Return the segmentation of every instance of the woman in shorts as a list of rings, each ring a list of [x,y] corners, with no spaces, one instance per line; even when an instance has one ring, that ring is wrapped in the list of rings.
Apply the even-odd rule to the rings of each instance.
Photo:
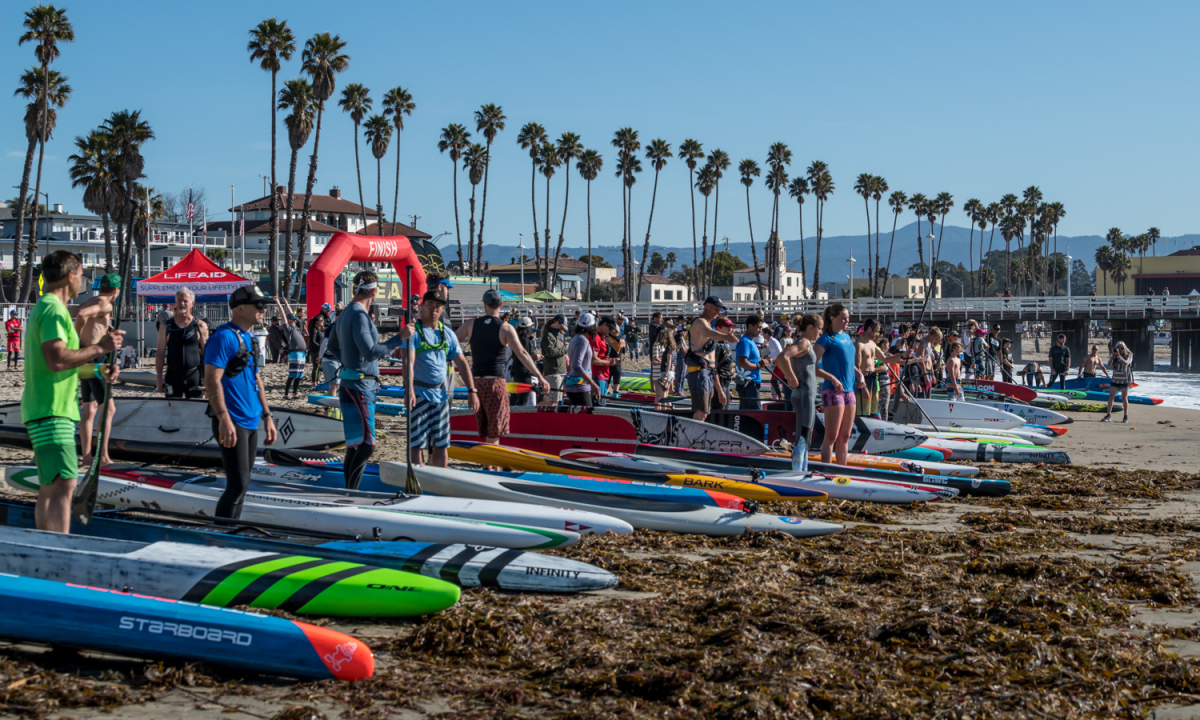
[[[820,364],[817,375],[825,380],[821,392],[825,429],[821,452],[823,462],[830,462],[835,452],[837,464],[846,465],[849,439],[856,413],[856,399],[854,390],[865,386],[865,381],[855,362],[856,346],[846,330],[849,323],[849,312],[842,304],[835,304],[826,307],[823,320],[823,332],[814,345],[813,349]]]
[[[1123,417],[1121,422],[1128,423],[1128,390],[1134,381],[1133,368],[1133,355],[1127,345],[1122,341],[1115,345],[1109,365],[1112,370],[1107,411],[1101,422],[1110,422],[1115,398],[1118,393],[1122,395]]]

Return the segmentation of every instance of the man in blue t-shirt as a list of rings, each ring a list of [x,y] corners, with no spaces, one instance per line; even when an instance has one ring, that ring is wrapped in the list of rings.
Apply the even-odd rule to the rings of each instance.
[[[450,443],[449,398],[446,388],[447,362],[453,360],[468,391],[468,407],[474,413],[478,408],[478,396],[470,366],[466,361],[455,333],[440,321],[445,304],[441,295],[434,289],[423,294],[419,320],[401,330],[399,347],[406,349],[405,401],[410,427],[409,447],[410,459],[414,464],[424,464],[423,449],[431,446],[430,465],[447,468]]]
[[[250,330],[263,321],[269,299],[257,286],[249,285],[237,289],[230,297],[231,321],[217,328],[210,337],[204,348],[205,387],[209,402],[214,436],[218,438],[226,479],[226,487],[219,500],[214,514],[219,517],[236,519],[240,516],[245,495],[249,488],[253,463],[257,454],[260,424],[265,428],[265,445],[274,444],[277,432],[266,398],[255,353],[255,340]]]
[[[760,396],[761,378],[761,369],[767,365],[762,358],[756,341],[762,331],[762,318],[756,315],[750,315],[746,321],[746,330],[737,344],[735,353],[737,372],[737,383],[739,398],[739,410],[761,410]]]

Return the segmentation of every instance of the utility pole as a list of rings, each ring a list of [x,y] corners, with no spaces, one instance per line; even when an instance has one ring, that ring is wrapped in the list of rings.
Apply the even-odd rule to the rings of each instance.
[[[263,181],[263,189],[264,197],[268,196],[267,195],[267,182],[269,179],[269,177],[264,175],[258,175]]]
[[[409,216],[412,220],[412,227],[417,230],[417,220],[422,216],[416,215],[409,215]]]

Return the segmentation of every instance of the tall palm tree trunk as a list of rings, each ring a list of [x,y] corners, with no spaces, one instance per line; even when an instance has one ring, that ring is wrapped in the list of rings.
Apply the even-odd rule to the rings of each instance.
[[[298,156],[298,149],[293,148],[291,152],[287,193],[286,222],[286,237],[284,243],[285,251],[283,287],[284,296],[288,296],[292,285],[293,240],[295,233],[293,222],[294,198],[294,188]]]
[[[48,100],[47,93],[42,91],[42,117],[35,187],[32,206],[31,219],[31,232],[27,250],[27,258],[25,270],[24,289],[31,299],[36,297],[32,290],[32,280],[33,268],[36,263],[36,256],[38,244],[37,226],[39,201],[41,196],[40,188],[44,161],[44,154],[46,141],[48,117]],[[48,65],[43,65],[45,77],[43,88],[48,87]],[[51,208],[47,208],[48,214]]]
[[[298,242],[297,255],[296,280],[294,290],[294,298],[299,299],[304,275],[304,265],[306,257],[309,226],[308,220],[311,210],[312,195],[315,183],[324,106],[323,100],[318,106],[317,117],[314,139],[314,148],[310,158],[310,167],[306,185],[305,201],[303,206],[301,234]]]
[[[457,161],[452,159],[453,198],[455,215],[457,251],[460,267],[463,262],[463,252],[461,240],[461,228],[459,216],[459,207],[457,201],[457,176],[458,172]]]
[[[637,287],[634,296],[639,297],[645,271],[650,243],[651,229],[656,201],[657,186],[660,172],[656,166],[655,179],[652,194],[652,200],[643,251],[642,261],[639,269]]]
[[[703,278],[708,265],[707,222],[708,198],[706,194],[704,205],[704,211],[701,258],[702,267],[697,267],[696,272],[698,278]],[[707,296],[706,287],[701,279],[699,281],[701,290],[699,300]]]
[[[393,215],[393,223],[398,222],[398,202],[400,171],[400,148],[402,132],[396,132],[396,170],[394,196]],[[380,236],[382,236],[382,218],[380,224]]]
[[[871,267],[871,221],[869,209],[869,195],[864,195],[864,206],[867,219],[867,266],[869,281],[867,285],[869,297],[873,297],[873,292],[874,274]],[[848,291],[851,299],[853,299],[853,278],[851,275],[850,282],[850,287]]]
[[[746,185],[746,193],[747,215],[749,234],[752,253],[752,260],[754,268],[756,281],[756,295],[760,294],[762,285],[753,233],[750,199],[750,186]],[[765,255],[769,262],[771,251],[769,247]],[[752,181],[753,178],[748,177],[747,181]]]
[[[630,264],[627,251],[628,240],[628,226],[627,222],[628,212],[628,197],[626,191],[627,188],[624,181],[624,176],[621,176],[622,212],[622,232],[623,232],[621,253],[622,255],[622,288],[626,295],[625,300],[628,301],[628,276],[632,270]]]
[[[627,267],[631,268],[633,266],[632,235],[632,184],[628,189],[628,211],[626,217],[627,228],[626,233],[628,240],[626,244]],[[631,271],[626,273],[626,293],[627,301],[635,300],[633,294],[634,288],[633,273]]]
[[[105,246],[105,273],[111,273],[113,268],[112,247],[112,241],[110,233],[110,221],[108,211],[103,211],[101,214]]]
[[[716,248],[719,236],[717,227],[718,223],[719,203],[719,177],[715,183],[714,214],[714,223],[713,250],[710,263],[706,269],[706,295],[711,294],[713,275],[715,271],[715,260]]]
[[[535,254],[535,278],[540,271],[540,249],[539,234],[536,211],[536,174],[537,170],[536,159],[532,159],[531,164],[532,168],[531,173],[531,202],[533,217],[533,232],[532,237]],[[535,280],[535,284],[540,284],[540,276]],[[521,265],[524,265],[524,257],[520,258]]]
[[[490,167],[490,149],[492,141],[488,140],[485,156],[484,177],[484,185],[480,218],[478,238],[477,237],[478,249],[474,256],[474,261],[475,265],[482,266],[483,244],[484,246],[483,236],[487,202],[488,178]]]
[[[22,270],[21,255],[22,240],[24,233],[24,221],[26,212],[30,181],[32,173],[34,155],[37,147],[37,138],[35,137],[28,145],[18,199],[18,206],[14,237],[12,278],[14,287],[14,301],[20,302],[22,298],[22,290],[25,286]]]
[[[926,277],[927,270],[925,260],[923,245],[924,241],[921,230],[921,215],[918,209],[917,215],[918,223],[917,239],[919,260],[921,267],[921,277],[923,281]],[[925,286],[925,295],[930,294],[930,286]]]
[[[814,296],[819,292],[819,276],[823,230],[822,226],[823,202],[818,199],[816,206],[817,236],[816,248],[814,265],[813,288]]]
[[[989,238],[988,251],[987,255],[990,255],[992,251],[994,243],[995,223],[993,223],[992,229]],[[980,263],[982,272],[983,259],[984,255],[982,253],[982,238],[981,240],[981,259]],[[981,292],[981,296],[987,292],[985,287]],[[981,274],[981,285],[983,285],[983,277]]]
[[[893,254],[895,233],[899,215],[898,213],[894,213],[894,219],[893,228],[889,245],[889,253],[884,275],[885,277],[881,280],[885,283],[890,280],[890,265]]]
[[[591,181],[587,180],[587,203],[588,247],[589,266],[588,271],[589,274],[587,296],[587,301],[591,302],[591,290],[595,280],[594,264],[595,259],[592,255],[592,242],[591,225],[590,202],[590,187]]]
[[[803,230],[803,204],[798,203],[799,213],[800,240],[801,260],[801,277],[802,283],[801,292],[802,298],[809,298],[808,286],[808,281],[806,265],[805,250]]]
[[[279,214],[276,171],[277,155],[277,108],[275,100],[277,93],[277,71],[273,70],[271,75],[272,79],[271,104],[271,184],[270,188],[271,200],[270,235],[268,248],[272,294],[278,297],[279,289],[278,254],[279,222]]]
[[[379,236],[382,236],[382,207],[381,184],[381,158],[376,158],[377,162],[377,212],[379,216],[378,220]]]
[[[564,242],[565,224],[569,200],[569,189],[570,171],[569,161],[564,164],[565,176],[564,208],[556,250],[554,257],[554,267],[551,282],[551,288],[557,284],[559,268],[559,260]]]
[[[973,235],[974,221],[972,217],[972,223],[969,238],[969,250],[968,254],[969,260],[969,274],[971,278],[971,296],[975,296],[975,280],[973,242]]]
[[[693,258],[694,278],[696,289],[696,300],[700,300],[700,289],[698,281],[698,275],[699,261],[697,253],[697,238],[695,216],[695,205],[694,170],[689,167],[689,184],[691,200],[691,221],[693,233]]]
[[[876,198],[875,237],[875,248],[876,252],[875,256],[874,271],[871,282],[871,297],[878,297],[880,293],[879,274],[881,255],[879,232],[879,214],[880,200]]]
[[[471,258],[474,246],[475,222],[476,192],[476,185],[472,185],[469,203],[470,212],[469,217],[469,237],[467,249],[468,249],[468,265]],[[460,266],[461,264],[461,255],[460,257]]]
[[[358,187],[360,194],[360,217],[364,230],[366,226],[365,209],[365,198],[361,178],[360,156],[358,135],[359,123],[355,121],[354,126],[354,142],[356,166],[356,175]]]
[[[545,272],[538,270],[543,279],[543,284],[549,292],[554,292],[553,287],[550,283],[550,231],[549,227],[550,217],[550,176],[546,176],[545,211],[545,227],[544,234],[545,250],[544,254],[545,258]]]

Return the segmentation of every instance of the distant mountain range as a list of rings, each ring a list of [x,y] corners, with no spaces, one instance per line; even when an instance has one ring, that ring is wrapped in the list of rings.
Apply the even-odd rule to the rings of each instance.
[[[822,240],[822,277],[832,281],[844,280],[847,268],[846,261],[851,252],[856,259],[855,275],[862,277],[868,250],[866,234],[860,235],[825,236]],[[942,238],[942,259],[970,267],[969,254],[972,243],[974,257],[978,258],[980,235],[977,229],[971,238],[970,229],[948,224]],[[891,272],[898,275],[917,261],[917,224],[913,222],[896,229]],[[1073,258],[1082,260],[1089,268],[1093,268],[1095,250],[1106,241],[1101,235],[1071,236],[1060,235],[1057,240],[1057,251],[1065,253],[1069,251]],[[1155,252],[1159,255],[1167,255],[1174,251],[1200,245],[1200,233],[1161,239]],[[487,244],[484,249],[484,260],[496,264],[508,263],[517,256],[517,247]],[[652,246],[650,251],[675,252],[677,259],[676,270],[683,264],[693,265],[692,248]],[[620,246],[593,246],[593,252],[603,257],[616,268],[622,263]],[[800,239],[784,240],[789,266],[799,269]],[[752,262],[750,243],[730,243],[728,250],[748,264]],[[804,241],[807,269],[811,276],[815,260],[816,237],[806,237]],[[886,266],[891,233],[887,225],[880,234],[882,261]],[[1003,250],[1004,242],[998,231],[993,240],[990,229],[983,233],[984,252],[990,239],[994,250]],[[587,247],[564,246],[563,251],[573,258],[586,254]],[[446,260],[451,260],[455,253],[451,245],[442,248]],[[758,256],[762,263],[764,244],[756,241]],[[635,259],[640,261],[642,249],[640,242],[635,245]],[[922,234],[928,236],[930,229],[928,223],[921,223]],[[941,230],[941,225],[935,225],[933,232],[936,237]],[[1052,237],[1050,244],[1052,252],[1055,243]],[[1015,252],[1017,244],[1014,239],[1012,247]],[[526,254],[533,255],[527,246]]]

